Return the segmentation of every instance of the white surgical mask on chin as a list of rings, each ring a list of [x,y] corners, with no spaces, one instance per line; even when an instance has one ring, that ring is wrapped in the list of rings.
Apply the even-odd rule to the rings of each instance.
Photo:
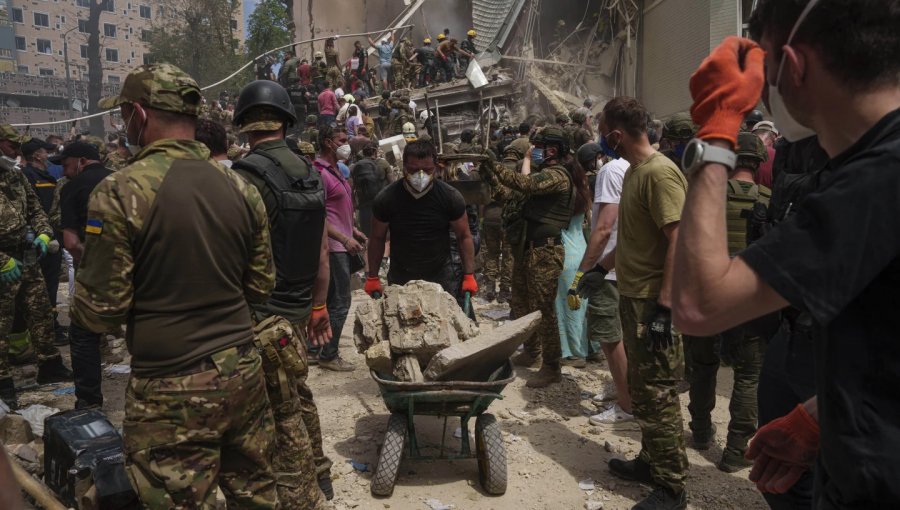
[[[768,84],[768,108],[773,118],[775,124],[782,136],[789,142],[794,142],[816,135],[815,131],[802,124],[793,117],[787,109],[779,89],[780,82],[786,59],[783,54],[780,62],[775,85]],[[798,29],[809,13],[820,0],[811,0],[798,18],[784,46],[789,46]]]

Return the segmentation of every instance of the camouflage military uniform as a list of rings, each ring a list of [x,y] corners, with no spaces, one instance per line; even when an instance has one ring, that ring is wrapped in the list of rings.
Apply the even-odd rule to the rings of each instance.
[[[334,47],[330,47],[326,46],[324,50],[326,63],[327,67],[326,78],[331,87],[335,89],[339,87],[343,87],[343,74],[337,51]]]
[[[123,156],[117,151],[108,155],[105,161],[105,166],[109,169],[113,171],[118,171],[127,166],[129,159]]]
[[[31,338],[36,348],[40,365],[60,358],[59,350],[53,345],[55,336],[53,315],[41,269],[39,264],[24,265],[25,250],[34,250],[35,246],[27,246],[25,238],[29,226],[37,235],[53,236],[53,230],[35,192],[22,172],[16,168],[11,160],[0,156],[0,267],[5,266],[13,257],[22,269],[21,277],[16,281],[0,284],[0,380],[12,377],[8,357],[9,347],[8,340],[15,314],[16,303],[24,304],[24,314]],[[11,126],[0,126],[2,136],[18,136]]]
[[[127,392],[123,425],[127,472],[144,505],[149,508],[215,508],[216,486],[222,490],[230,508],[277,509],[276,481],[271,469],[272,441],[275,427],[266,394],[259,355],[252,345],[252,329],[247,302],[265,301],[275,282],[265,207],[258,191],[237,174],[212,160],[206,147],[195,141],[161,139],[147,144],[127,168],[108,177],[95,188],[89,204],[84,255],[76,279],[73,320],[93,332],[109,331],[129,321],[128,347],[132,354],[132,374]],[[205,174],[203,193],[213,195],[220,217],[204,220],[222,232],[209,232],[208,248],[219,252],[214,242],[241,243],[242,254],[224,253],[221,272],[212,266],[197,270],[198,264],[182,269],[159,256],[160,242],[173,249],[172,240],[160,235],[155,243],[143,242],[145,236],[153,233],[195,237],[196,225],[166,230],[172,223],[164,219],[165,204],[155,207],[160,199],[196,201],[198,172]],[[128,75],[119,96],[100,101],[101,109],[139,101],[148,107],[191,115],[198,114],[199,88],[191,77],[167,63],[140,67]],[[159,282],[153,276],[161,268],[171,277],[192,270],[196,278],[210,278],[214,273],[221,278],[214,297],[187,284]],[[193,308],[187,314],[169,306],[167,295]],[[202,206],[194,205],[177,212],[202,217]],[[157,350],[177,356],[170,361],[154,358]],[[188,331],[183,339],[167,337],[179,331]],[[177,323],[193,323],[197,326],[178,329]],[[190,341],[197,347],[181,354]],[[179,256],[193,256],[181,246]],[[154,334],[159,334],[158,345],[152,346]],[[211,256],[198,247],[199,257]],[[217,306],[204,304],[215,298]],[[228,329],[216,329],[230,321]]]

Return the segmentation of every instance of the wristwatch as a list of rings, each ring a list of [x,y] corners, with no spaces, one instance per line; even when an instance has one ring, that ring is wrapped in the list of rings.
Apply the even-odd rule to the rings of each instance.
[[[723,148],[711,145],[705,141],[695,138],[688,143],[685,148],[682,162],[685,174],[690,175],[704,166],[709,163],[717,163],[726,167],[730,170],[734,169],[737,157],[733,151]]]

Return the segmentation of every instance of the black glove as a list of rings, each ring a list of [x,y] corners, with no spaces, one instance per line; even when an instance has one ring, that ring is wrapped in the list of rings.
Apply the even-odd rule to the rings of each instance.
[[[674,345],[675,341],[672,329],[671,309],[656,302],[655,307],[649,310],[645,316],[643,322],[646,326],[647,330],[647,338],[649,341],[648,350],[659,351],[668,349]]]
[[[608,271],[599,264],[597,264],[591,269],[578,278],[577,277],[575,292],[582,298],[588,298],[598,288],[603,284],[608,273]],[[569,293],[571,294],[571,289]]]

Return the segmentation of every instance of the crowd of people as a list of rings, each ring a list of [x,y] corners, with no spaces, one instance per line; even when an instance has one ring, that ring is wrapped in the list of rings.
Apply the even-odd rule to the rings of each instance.
[[[726,445],[716,466],[727,473],[746,469],[773,509],[892,507],[899,502],[896,462],[897,400],[890,389],[898,370],[892,315],[897,283],[896,173],[900,159],[900,72],[899,9],[893,0],[760,0],[750,22],[752,40],[730,37],[712,52],[691,78],[692,110],[658,122],[636,98],[617,96],[595,111],[590,100],[576,110],[515,125],[472,126],[441,152],[472,156],[462,165],[438,157],[438,140],[450,140],[427,109],[421,117],[401,85],[455,75],[474,54],[474,30],[461,45],[444,33],[437,49],[413,49],[408,40],[370,40],[379,57],[377,80],[372,79],[362,43],[343,67],[331,39],[309,64],[292,57],[231,96],[207,103],[193,79],[172,64],[143,65],[128,75],[119,95],[101,100],[101,108],[121,108],[120,132],[104,140],[87,134],[41,141],[0,125],[0,282],[0,399],[15,408],[16,396],[6,341],[19,311],[35,345],[38,383],[75,381],[76,408],[100,406],[101,333],[125,331],[132,364],[123,425],[128,475],[143,504],[154,509],[213,505],[217,485],[235,508],[322,508],[334,494],[319,413],[306,380],[310,364],[333,372],[357,368],[341,357],[339,341],[349,315],[352,277],[362,272],[365,292],[377,300],[388,285],[424,280],[437,283],[458,299],[508,302],[513,319],[540,309],[541,324],[512,363],[531,372],[526,386],[540,389],[560,382],[564,365],[580,368],[605,359],[613,380],[592,398],[603,409],[589,420],[597,426],[636,421],[642,436],[637,457],[609,461],[610,473],[653,489],[634,509],[684,509],[687,504],[688,447],[706,451],[713,444],[717,372],[723,363],[734,369]],[[60,272],[73,266],[69,331],[54,322]],[[490,187],[490,204],[469,204],[452,182],[482,180]],[[358,100],[382,88],[382,122],[376,127]],[[377,135],[404,135],[402,157],[382,153]],[[688,391],[689,435],[685,435],[679,393]],[[71,371],[54,344],[71,345]],[[772,120],[756,109],[762,96]],[[317,91],[313,109],[308,86]]]

